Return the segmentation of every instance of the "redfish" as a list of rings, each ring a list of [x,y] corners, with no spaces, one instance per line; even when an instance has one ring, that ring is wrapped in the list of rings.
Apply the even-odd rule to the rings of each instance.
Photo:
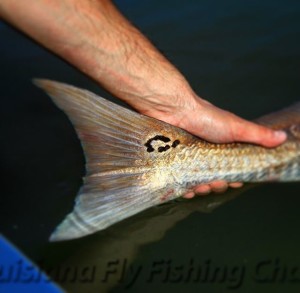
[[[299,181],[300,175],[300,103],[275,113],[260,118],[255,122],[277,129],[284,129],[289,137],[284,144],[274,148],[267,148],[256,145],[244,143],[236,143],[214,144],[200,139],[179,128],[153,118],[142,115],[106,100],[88,91],[61,83],[47,80],[34,80],[35,84],[43,89],[52,98],[56,105],[66,113],[73,124],[81,141],[86,161],[86,175],[84,179],[84,184],[77,196],[74,209],[56,229],[49,239],[53,241],[67,240],[84,236],[106,228],[122,220],[153,206],[170,201],[181,196],[196,185],[217,180],[223,180],[233,182]]]

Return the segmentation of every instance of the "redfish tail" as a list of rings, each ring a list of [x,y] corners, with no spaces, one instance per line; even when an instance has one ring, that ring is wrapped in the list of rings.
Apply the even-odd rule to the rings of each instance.
[[[180,143],[178,138],[183,131],[170,125],[155,119],[141,115],[106,100],[88,91],[61,83],[47,80],[35,79],[34,83],[48,94],[59,108],[65,112],[75,127],[85,153],[86,165],[86,175],[84,179],[84,185],[77,196],[74,209],[56,229],[49,240],[56,241],[78,238],[103,229],[117,222],[168,199],[176,192],[165,185],[163,177],[158,178],[154,168],[159,157],[164,155],[169,148],[174,148]],[[160,142],[161,146],[156,145]]]

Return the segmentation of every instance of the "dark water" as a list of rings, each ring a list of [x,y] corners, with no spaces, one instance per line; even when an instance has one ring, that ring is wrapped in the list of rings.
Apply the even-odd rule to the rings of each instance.
[[[81,177],[84,173],[84,160],[81,148],[72,126],[64,114],[58,110],[44,94],[33,86],[29,80],[33,77],[45,77],[62,81],[86,88],[108,98],[113,98],[75,69],[1,22],[0,27],[0,81],[1,89],[0,128],[1,180],[0,219],[1,231],[28,255],[43,267],[52,268],[51,274],[65,288],[71,292],[154,292],[164,292],[169,289],[175,292],[300,292],[300,237],[299,228],[300,184],[270,184],[246,188],[235,193],[230,191],[224,195],[156,207],[95,235],[66,243],[48,244],[47,239],[52,230],[72,208],[74,196],[81,184]],[[300,85],[299,79],[300,57],[300,1],[184,1],[132,1],[117,1],[119,7],[129,19],[143,31],[168,58],[181,70],[197,93],[217,105],[250,119],[293,103],[299,99]],[[69,273],[64,281],[63,276],[69,267]],[[223,201],[227,203],[216,209]]]

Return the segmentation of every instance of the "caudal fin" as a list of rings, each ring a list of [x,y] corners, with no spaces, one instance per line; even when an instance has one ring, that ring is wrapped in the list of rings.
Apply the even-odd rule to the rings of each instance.
[[[103,229],[121,220],[159,203],[168,196],[174,196],[176,191],[168,189],[162,176],[155,168],[160,156],[167,155],[161,150],[176,147],[179,143],[178,137],[183,133],[188,136],[183,130],[152,118],[141,115],[110,102],[88,91],[54,81],[34,79],[34,83],[48,93],[59,108],[66,112],[76,129],[81,141],[84,150],[86,161],[86,175],[83,186],[76,199],[76,204],[74,209],[57,228],[51,236],[50,241],[64,240],[81,237]],[[165,145],[156,150],[158,141]]]

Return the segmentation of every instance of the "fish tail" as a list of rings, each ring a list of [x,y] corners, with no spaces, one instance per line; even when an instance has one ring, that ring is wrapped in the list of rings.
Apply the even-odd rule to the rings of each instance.
[[[84,184],[76,198],[75,208],[56,229],[50,238],[51,242],[81,237],[102,229],[150,207],[172,198],[176,192],[167,186],[162,177],[158,178],[158,174],[155,170],[155,164],[168,148],[175,147],[179,144],[178,137],[182,130],[163,122],[134,112],[106,100],[88,91],[61,83],[48,80],[35,79],[34,83],[48,94],[59,108],[65,112],[74,125],[83,147],[86,161],[86,175],[84,179]],[[158,141],[165,145],[158,150],[156,145]]]

